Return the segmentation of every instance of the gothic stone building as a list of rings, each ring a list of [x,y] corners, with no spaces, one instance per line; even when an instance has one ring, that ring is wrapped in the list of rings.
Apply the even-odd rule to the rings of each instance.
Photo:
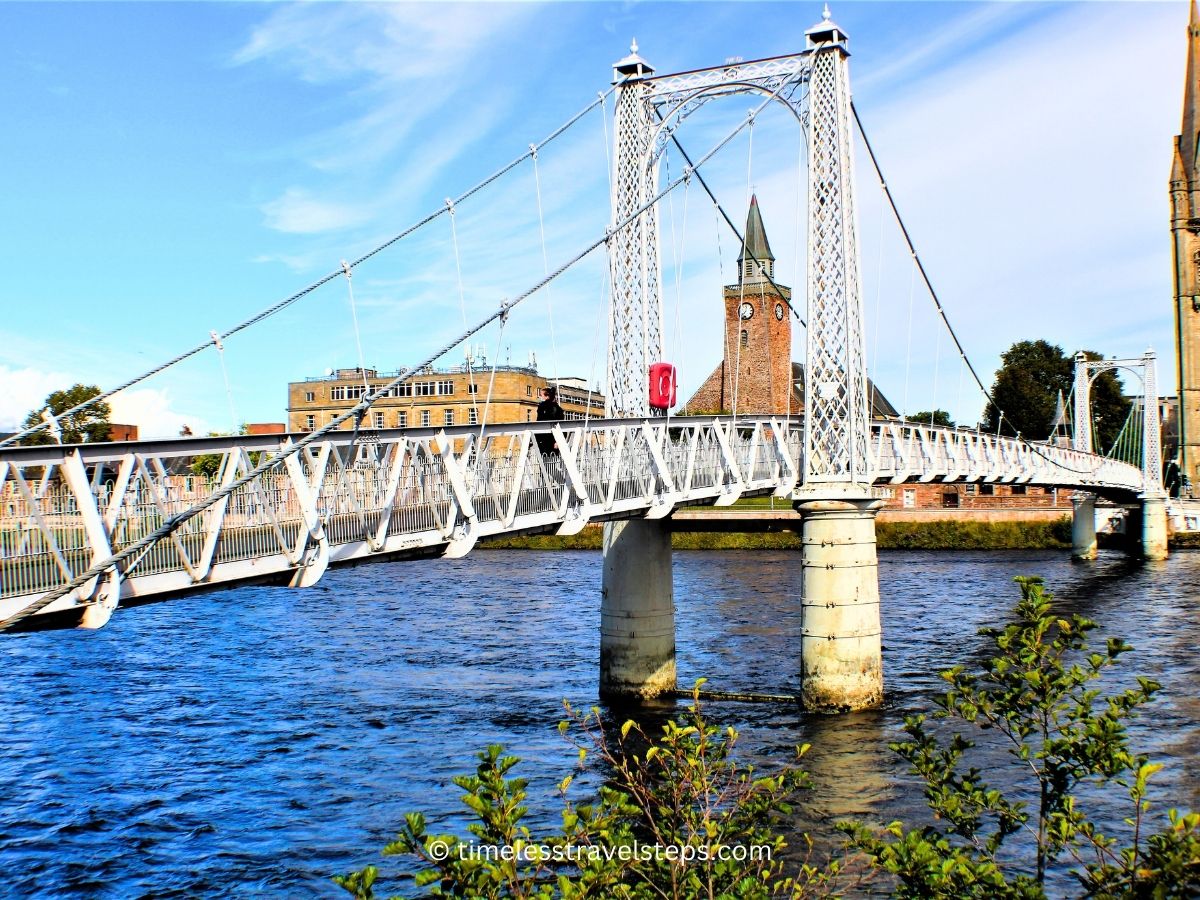
[[[779,285],[774,278],[774,257],[767,239],[757,199],[756,195],[751,199],[742,249],[738,257],[738,283],[724,287],[724,354],[720,363],[685,405],[685,414],[729,413],[801,415],[804,408],[803,364],[791,361],[792,331],[791,288]],[[898,418],[899,414],[873,384],[868,382],[873,418]]]
[[[1178,398],[1179,459],[1181,472],[1189,479],[1194,491],[1200,489],[1200,15],[1197,10],[1196,0],[1192,0],[1188,29],[1186,74],[1181,132],[1175,139],[1170,184],[1174,262],[1174,312]]]

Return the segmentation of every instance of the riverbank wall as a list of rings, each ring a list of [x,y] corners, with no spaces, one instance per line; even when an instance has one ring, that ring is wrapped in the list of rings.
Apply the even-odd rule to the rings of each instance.
[[[958,550],[1069,549],[1071,545],[1070,519],[1059,516],[1051,520],[1004,521],[1000,520],[965,521],[961,520],[884,520],[882,515],[876,525],[877,547],[882,550]],[[672,548],[680,550],[762,550],[801,549],[799,532],[783,526],[776,526],[771,530],[731,530],[727,528],[694,530],[697,523],[681,521],[679,525],[690,530],[677,530],[672,535]],[[533,549],[537,550],[578,549],[597,550],[601,548],[602,526],[589,524],[578,534],[569,536],[543,535],[504,536],[480,541],[479,549]],[[742,528],[754,527],[753,522],[728,522]]]

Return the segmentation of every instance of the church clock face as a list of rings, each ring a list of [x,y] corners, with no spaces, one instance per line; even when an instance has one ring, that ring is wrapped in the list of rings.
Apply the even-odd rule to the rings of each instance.
[[[748,320],[752,317],[754,312],[752,304],[748,302],[743,302],[739,308],[739,314],[741,319]]]
[[[775,315],[776,319],[782,321],[784,317],[784,308],[782,304],[778,303],[775,306]]]

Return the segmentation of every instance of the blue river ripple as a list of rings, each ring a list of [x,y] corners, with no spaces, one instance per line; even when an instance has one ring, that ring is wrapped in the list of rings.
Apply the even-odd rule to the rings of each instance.
[[[342,896],[328,877],[375,861],[406,811],[425,810],[435,828],[462,829],[465,819],[450,777],[473,769],[476,750],[495,742],[524,758],[534,819],[552,825],[557,807],[553,785],[572,767],[572,754],[557,732],[564,697],[584,709],[596,703],[600,554],[480,551],[462,560],[382,564],[332,571],[312,590],[248,588],[188,597],[122,611],[103,630],[25,634],[0,640],[0,895],[20,897]],[[1092,565],[1073,564],[1061,553],[884,553],[881,558],[887,698],[883,709],[827,719],[776,705],[712,704],[713,716],[744,731],[744,753],[763,762],[785,761],[801,741],[814,744],[806,763],[818,785],[796,816],[795,828],[827,832],[837,818],[920,818],[924,809],[919,789],[888,747],[908,713],[929,709],[946,667],[977,664],[988,648],[977,629],[1002,624],[1015,599],[1014,574],[1044,574],[1064,608],[1099,620],[1099,636],[1120,635],[1139,648],[1119,670],[1121,681],[1145,673],[1165,683],[1163,694],[1133,729],[1134,744],[1169,764],[1156,780],[1159,803],[1200,809],[1200,661],[1200,554],[1177,553],[1165,564],[1142,564],[1108,553]],[[681,687],[704,675],[714,689],[793,693],[798,690],[799,565],[792,552],[680,552],[675,555],[678,655]],[[643,713],[650,720],[670,713],[668,705]],[[1101,815],[1124,815],[1096,799]]]

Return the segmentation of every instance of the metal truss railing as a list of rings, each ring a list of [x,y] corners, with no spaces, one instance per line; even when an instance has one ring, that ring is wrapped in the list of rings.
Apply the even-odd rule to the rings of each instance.
[[[329,434],[212,505],[160,540],[46,606],[42,614],[86,606],[100,625],[121,600],[167,595],[216,585],[265,580],[305,587],[316,582],[328,566],[417,551],[454,557],[464,555],[484,536],[535,531],[577,532],[593,520],[666,517],[681,504],[729,504],[746,494],[790,496],[803,469],[801,423],[769,417],[692,417],[588,421]],[[17,448],[0,452],[0,620],[6,619],[162,526],[252,469],[261,452],[275,452],[293,440],[288,436],[240,436],[151,442]],[[993,481],[1031,483],[1129,494],[1142,490],[1142,472],[1126,464],[1075,451],[965,431],[878,421],[872,428],[871,459],[877,481]],[[199,459],[220,462],[212,476],[194,475]],[[540,453],[538,438],[557,443],[558,453]]]

